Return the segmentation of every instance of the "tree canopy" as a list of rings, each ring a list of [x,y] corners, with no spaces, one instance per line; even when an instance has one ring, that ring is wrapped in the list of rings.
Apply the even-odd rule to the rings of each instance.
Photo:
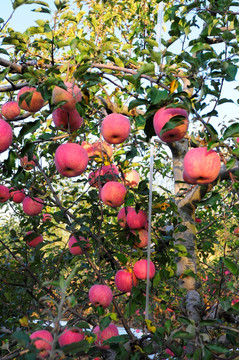
[[[0,332],[1,360],[46,358],[51,359],[236,359],[239,355],[239,315],[238,256],[239,172],[238,73],[239,47],[238,2],[230,0],[106,1],[55,0],[51,2],[32,0],[11,0],[12,12],[9,18],[0,18],[0,158],[1,180],[0,188],[1,218],[0,257]],[[38,13],[40,18],[23,32],[14,30],[14,15],[20,7]],[[42,346],[31,336],[40,337],[44,329],[49,335]],[[64,343],[64,335],[68,330],[72,341]],[[115,325],[125,333],[118,334]],[[80,337],[74,342],[72,334]],[[144,333],[140,338],[136,329]]]

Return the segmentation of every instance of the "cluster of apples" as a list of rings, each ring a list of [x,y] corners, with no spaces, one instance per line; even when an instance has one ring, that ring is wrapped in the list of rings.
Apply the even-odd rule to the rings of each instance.
[[[52,348],[53,337],[50,331],[46,330],[38,330],[30,335],[30,339],[31,339],[34,345],[39,351],[38,357],[42,359],[47,358]],[[83,341],[85,339],[85,335],[83,331],[75,326],[71,328],[65,328],[58,338],[58,343],[61,348],[65,346]],[[91,332],[96,335],[96,339],[95,343],[99,348],[104,349],[108,349],[110,345],[103,345],[103,341],[107,340],[112,337],[119,335],[118,328],[111,322],[105,329],[101,331],[99,326],[96,326]],[[94,360],[101,360],[97,356]]]
[[[213,150],[209,150],[205,147],[198,147],[190,150],[185,154],[183,165],[183,177],[184,181],[190,184],[209,184],[216,180],[220,172],[221,165],[220,156]],[[162,141],[169,143],[183,139],[187,132],[189,124],[187,111],[182,108],[171,108],[163,107],[156,112],[153,119],[153,124],[155,132]],[[174,117],[177,123],[175,128],[172,123],[172,128],[164,129],[168,122],[174,120]]]
[[[44,100],[42,97],[41,93],[37,91],[35,87],[24,86],[17,94],[17,101],[9,101],[2,105],[1,110],[2,115],[4,118],[0,117],[0,153],[1,153],[8,149],[12,142],[13,138],[13,134],[12,127],[8,124],[6,120],[12,120],[19,116],[21,109],[34,113],[40,110],[44,105]],[[27,92],[32,97],[27,102],[25,98],[23,100],[21,96],[22,94],[23,96]]]
[[[39,351],[39,358],[44,358],[48,356],[52,348],[53,337],[51,333],[47,330],[38,330],[31,334],[30,337],[35,346]],[[84,340],[85,336],[82,330],[77,328],[71,328],[69,329],[65,328],[65,329],[59,337],[58,339],[58,343],[60,347],[61,347]]]

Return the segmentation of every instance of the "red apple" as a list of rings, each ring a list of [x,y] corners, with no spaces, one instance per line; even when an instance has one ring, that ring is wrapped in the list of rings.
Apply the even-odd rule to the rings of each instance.
[[[181,108],[167,108],[163,107],[156,112],[153,119],[153,123],[154,129],[159,138],[163,141],[168,142],[178,141],[182,139],[185,135],[187,131],[189,122],[188,121],[188,115],[186,110]],[[166,130],[164,133],[162,130],[165,124],[171,120],[171,119],[176,116],[182,116],[183,118],[182,123],[176,126],[172,129]]]
[[[135,277],[134,273],[125,269],[124,269],[117,271],[117,272],[115,276],[115,284],[118,290],[124,292],[129,292],[131,291],[133,286],[136,286],[138,282],[136,277]]]
[[[238,237],[239,237],[239,227],[236,227],[233,232],[234,235]]]
[[[69,111],[71,111],[75,109],[76,105],[76,103],[81,101],[82,97],[79,87],[70,82],[64,82],[65,86],[66,86],[67,90],[57,86],[54,87],[52,95],[52,100],[55,105],[59,104],[62,100],[67,102],[61,106],[64,110]]]
[[[139,279],[147,279],[147,260],[145,259],[143,259],[136,262],[133,269],[134,271],[135,276]],[[154,277],[155,273],[155,267],[154,263],[150,260],[149,277],[150,279]]]
[[[10,192],[8,188],[9,187],[7,187],[4,185],[0,185],[0,203],[3,203],[9,200],[10,196]]]
[[[82,249],[79,245],[75,246],[72,245],[77,244],[77,240],[73,235],[69,240],[68,247],[71,254],[76,255],[82,255],[83,253]],[[89,247],[89,241],[84,238],[85,237],[79,236],[79,240],[82,241],[86,242],[85,247]]]
[[[138,236],[139,242],[136,242],[135,240],[134,247],[137,248],[143,248],[147,246],[148,244],[148,231],[143,228],[141,229],[131,231],[133,234]]]
[[[65,329],[58,339],[58,342],[60,346],[61,347],[74,343],[80,342],[80,341],[84,340],[84,336],[83,331],[77,328],[72,328],[70,329]]]
[[[201,219],[196,217],[195,220],[196,223],[201,223],[203,221]]]
[[[140,178],[139,174],[136,170],[132,170],[124,174],[126,185],[128,185],[130,187],[136,187],[138,184],[140,180]]]
[[[207,184],[213,182],[218,177],[220,170],[221,166],[220,157],[213,149],[208,151],[206,147],[201,147],[199,148],[194,148],[188,151],[185,156],[183,162],[184,172],[184,176],[189,179],[191,184]]]
[[[35,235],[34,239],[27,241],[27,244],[31,247],[35,248],[39,243],[43,242],[43,236],[41,235],[39,235],[35,233]],[[30,231],[25,235],[30,235],[30,234],[34,233],[34,231]]]
[[[1,153],[8,149],[12,142],[13,136],[13,132],[11,127],[6,121],[1,118],[0,119],[0,153]]]
[[[147,214],[145,211],[141,210],[138,211],[138,212],[134,209],[133,209],[127,214],[126,219],[127,225],[128,225],[130,229],[140,229],[144,227],[147,221]]]
[[[17,99],[19,105],[21,109],[34,113],[40,110],[44,105],[44,100],[42,97],[41,93],[37,91],[35,87],[31,87],[25,86],[18,92]],[[32,97],[29,104],[25,99],[21,102],[20,96],[27,92],[32,93]]]
[[[96,345],[102,349],[108,349],[109,347],[109,345],[103,345],[103,341],[109,339],[114,336],[118,336],[119,334],[117,327],[112,323],[110,325],[103,330],[101,331],[99,326],[97,326],[93,329],[93,333],[97,335]]]
[[[43,204],[43,200],[39,198],[36,197],[32,198],[28,196],[26,197],[25,197],[22,204],[23,206],[23,210],[25,213],[26,214],[30,216],[35,216],[39,214],[42,210],[44,205]]]
[[[19,190],[12,187],[10,189],[10,197],[13,202],[18,203],[22,203],[25,197],[25,193],[24,189]]]
[[[47,213],[43,213],[43,220],[42,218],[43,223],[49,221],[51,221],[52,217],[52,215]]]
[[[115,181],[108,181],[103,187],[100,194],[103,203],[114,208],[115,207],[121,206],[124,202],[124,201],[127,191],[123,184],[120,183]]]
[[[22,158],[20,160],[20,165],[27,171],[32,170],[36,165],[36,161],[35,163],[34,158],[35,160],[37,159],[35,155],[33,153],[33,159],[28,161],[28,155],[26,155]]]
[[[59,146],[56,151],[55,156],[55,165],[58,172],[62,175],[68,177],[74,177],[78,176],[83,173],[87,166],[88,162],[88,155],[86,150],[81,146],[75,143],[64,143]]]
[[[100,141],[93,143],[94,155],[94,156],[98,156],[98,157],[102,158],[103,155],[103,158],[111,158],[113,154],[113,150],[111,146],[111,145],[106,142],[102,141]]]
[[[86,151],[87,151],[88,155],[89,158],[94,156],[94,146],[92,144],[88,143],[85,141],[83,141],[81,145]]]
[[[40,349],[39,356],[40,358],[44,358],[47,357],[52,347],[53,337],[49,331],[45,330],[38,330],[30,335],[30,339],[34,341],[33,342],[35,346],[39,351]]]
[[[119,144],[126,140],[128,137],[130,133],[131,127],[129,119],[125,116],[121,114],[113,113],[108,115],[107,115],[102,122],[101,127],[101,132],[104,138],[108,143],[113,144]]]
[[[101,305],[104,308],[108,307],[111,303],[113,298],[112,290],[106,285],[104,285],[96,284],[91,287],[89,291],[89,299],[93,306],[97,306],[96,307]]]
[[[89,181],[90,185],[95,187],[99,187],[99,182],[101,185],[103,184],[110,181],[116,181],[118,180],[119,172],[116,166],[112,164],[110,165],[105,165],[100,168],[96,171],[89,174]],[[100,176],[100,180],[99,178]]]
[[[20,115],[20,108],[17,102],[15,101],[9,101],[2,105],[1,111],[3,116],[8,120],[10,120],[14,119],[18,116]]]
[[[79,115],[78,111],[75,109],[69,112],[65,111],[64,109],[60,107],[53,111],[52,115],[54,124],[58,127],[65,131],[71,130],[69,132],[73,132],[80,128],[83,122],[83,118]]]
[[[127,213],[132,210],[133,210],[133,208],[129,206],[125,207],[123,207],[119,212],[117,216],[117,218],[119,225],[123,228],[125,228],[127,225],[126,219]]]

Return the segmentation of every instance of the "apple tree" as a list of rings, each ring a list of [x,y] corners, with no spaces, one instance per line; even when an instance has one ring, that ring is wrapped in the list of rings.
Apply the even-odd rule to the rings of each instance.
[[[0,273],[0,317],[1,359],[166,359],[236,359],[239,355],[238,217],[239,139],[237,77],[239,48],[238,3],[232,0],[222,1],[127,1],[11,0],[12,12],[9,18],[1,18],[0,94],[1,106],[0,132],[1,172],[0,197],[1,206]],[[27,26],[23,33],[14,29],[14,17],[21,8],[39,14],[34,26]],[[143,331],[143,336],[137,336],[137,331]],[[117,328],[124,328],[123,335]],[[229,116],[224,117],[225,108]]]

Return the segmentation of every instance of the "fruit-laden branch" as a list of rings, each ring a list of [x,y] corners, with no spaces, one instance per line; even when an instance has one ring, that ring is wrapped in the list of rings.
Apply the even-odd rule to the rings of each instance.
[[[36,159],[36,164],[44,178],[54,197],[55,201],[56,204],[65,215],[66,218],[69,225],[72,226],[71,219],[72,217],[75,221],[76,219],[70,212],[65,209],[57,195],[51,183],[51,181],[46,174],[38,161]],[[114,298],[113,297],[112,301],[120,320],[121,320],[123,325],[131,340],[135,340],[135,337],[130,328],[127,322],[122,313],[120,308]],[[83,253],[86,257],[88,262],[94,271],[98,278],[102,283],[103,284],[105,284],[105,282],[99,271],[97,267],[92,260],[88,252],[83,249],[82,248]],[[73,230],[73,234],[77,239],[77,235],[76,233],[75,235]]]

